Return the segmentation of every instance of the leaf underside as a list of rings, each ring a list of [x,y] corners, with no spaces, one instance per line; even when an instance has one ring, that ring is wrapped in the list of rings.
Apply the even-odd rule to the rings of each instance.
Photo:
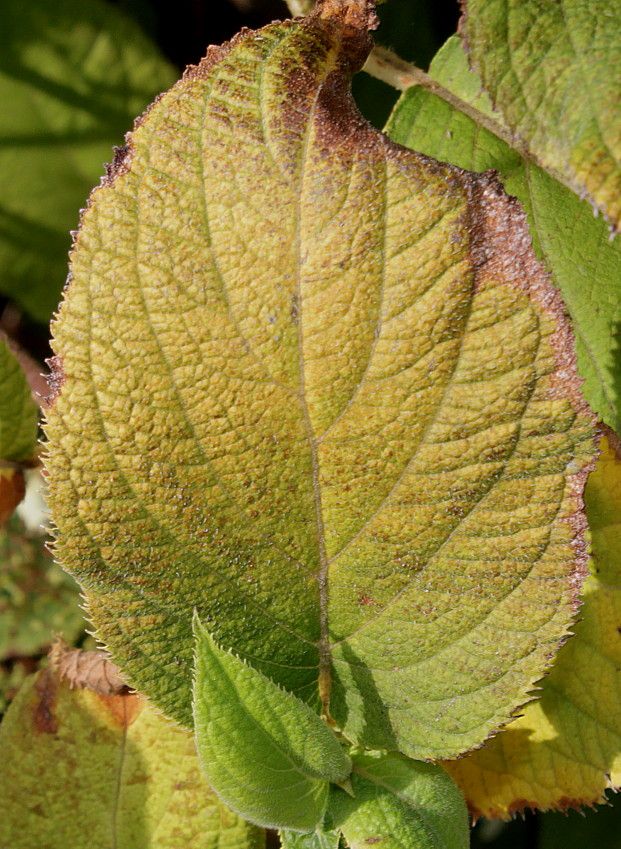
[[[621,10],[619,4],[605,0],[566,0],[543,3],[539,0],[467,0],[464,4],[466,11],[462,26],[470,57],[495,105],[518,138],[523,139],[540,165],[559,173],[579,194],[588,196],[618,231],[621,221],[621,115],[618,107],[620,97],[618,70],[621,59]]]
[[[592,421],[580,399],[571,343],[560,304],[532,253],[522,213],[489,175],[472,175],[398,147],[366,125],[348,97],[350,78],[369,48],[366,32],[320,14],[245,34],[209,54],[139,121],[128,153],[106,185],[93,194],[73,252],[71,284],[54,330],[60,394],[48,416],[50,486],[61,561],[82,583],[97,632],[135,686],[175,719],[191,725],[192,609],[213,628],[214,637],[284,688],[316,705],[320,697],[348,738],[372,748],[398,749],[418,758],[450,757],[480,744],[526,696],[568,628],[585,561],[580,495],[592,447]]]

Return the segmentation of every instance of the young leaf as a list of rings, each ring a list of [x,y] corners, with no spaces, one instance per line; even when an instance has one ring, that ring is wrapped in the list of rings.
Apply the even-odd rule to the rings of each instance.
[[[463,790],[473,811],[484,816],[505,818],[526,808],[560,809],[603,802],[605,789],[621,784],[621,733],[617,719],[621,712],[621,524],[621,463],[618,439],[611,434],[602,444],[603,453],[588,481],[585,495],[596,571],[587,581],[583,590],[584,602],[574,635],[559,652],[553,670],[542,680],[540,698],[527,706],[514,721],[485,748],[446,766]]]
[[[618,230],[621,221],[621,125],[619,76],[615,71],[621,61],[621,6],[603,0],[566,0],[541,4],[540,0],[467,0],[462,27],[471,60],[493,102],[517,137],[525,141],[530,152],[543,167],[557,171],[581,195],[587,194]]]
[[[70,245],[70,230],[78,225],[78,212],[89,190],[104,172],[103,163],[111,160],[113,144],[120,144],[134,117],[161,91],[174,82],[174,71],[136,25],[113,5],[99,0],[55,0],[54,4],[44,0],[2,0],[0,36],[0,101],[3,105],[0,158],[0,290],[18,302],[30,314],[46,324],[57,305],[66,277],[66,258]]]
[[[194,710],[196,742],[204,773],[214,789],[231,808],[250,821],[266,827],[310,831],[318,826],[324,814],[330,781],[344,781],[351,769],[351,763],[330,727],[303,702],[280,688],[234,655],[219,648],[199,620],[195,617],[196,656],[194,698]]]
[[[0,793],[3,801],[0,822],[0,845],[20,849],[109,849],[113,846],[135,849],[216,849],[226,845],[241,849],[261,849],[265,843],[264,833],[227,809],[204,781],[190,733],[181,730],[152,710],[145,700],[134,694],[99,695],[88,689],[71,689],[47,669],[27,680],[0,725]]]
[[[621,320],[621,301],[619,297],[619,281],[621,277],[621,239],[609,240],[608,226],[602,218],[594,218],[591,207],[572,192],[492,132],[486,119],[492,115],[489,99],[482,93],[480,78],[468,69],[466,57],[457,37],[452,37],[435,58],[430,69],[430,75],[467,108],[475,107],[478,113],[466,113],[432,93],[416,87],[407,90],[400,99],[385,130],[392,139],[415,150],[473,171],[498,170],[508,193],[519,198],[526,211],[535,251],[547,267],[560,290],[571,317],[575,334],[579,371],[584,380],[583,391],[591,406],[608,425],[621,433],[621,359],[619,346],[610,342],[616,338]],[[503,127],[496,115],[494,122],[502,131]]]
[[[523,701],[567,632],[586,560],[581,492],[593,449],[592,420],[578,391],[571,336],[560,301],[531,251],[524,216],[491,175],[473,175],[394,145],[364,122],[348,96],[350,78],[369,50],[366,13],[356,21],[355,8],[331,2],[309,18],[272,25],[210,53],[142,118],[109,183],[94,193],[72,256],[73,279],[54,330],[59,395],[49,414],[49,478],[62,562],[81,580],[87,594],[90,616],[130,682],[178,720],[191,725],[192,610],[196,607],[216,638],[284,688],[315,704],[319,696],[347,737],[367,747],[397,749],[421,758],[450,757],[478,745]]]
[[[467,849],[469,842],[468,814],[465,802],[458,788],[441,766],[414,761],[397,754],[367,753],[355,758],[352,779],[353,795],[348,794],[338,787],[332,787],[326,823],[342,830],[344,837],[351,849],[367,849],[370,844],[378,844],[384,849]]]
[[[340,843],[341,833],[339,829],[332,829],[328,830],[318,827],[314,832],[308,833],[295,832],[287,830],[280,830],[279,833],[282,849],[338,849]]]

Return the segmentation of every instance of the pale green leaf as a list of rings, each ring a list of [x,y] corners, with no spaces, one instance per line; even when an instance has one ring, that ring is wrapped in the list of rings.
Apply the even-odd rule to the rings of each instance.
[[[251,822],[267,827],[311,831],[321,822],[328,797],[328,781],[344,781],[351,769],[351,763],[330,727],[302,701],[283,690],[234,655],[219,648],[199,619],[195,616],[196,656],[194,696],[194,710],[196,742],[204,773],[212,786],[229,806]]]
[[[332,829],[328,830],[318,827],[314,832],[308,833],[295,832],[288,830],[283,830],[279,831],[279,836],[283,849],[338,849],[341,837],[341,833],[339,829]]]
[[[175,726],[149,707],[144,699],[128,693],[101,695],[87,689],[71,689],[47,669],[27,680],[0,726],[0,794],[3,802],[0,823],[0,845],[16,849],[226,849],[263,849],[265,833],[240,819],[223,805],[203,779],[191,734]]]
[[[435,58],[430,70],[431,75],[453,95],[484,114],[481,120],[460,110],[458,101],[453,105],[430,92],[414,87],[404,93],[396,107],[386,129],[391,138],[413,149],[473,171],[498,170],[507,192],[520,200],[526,211],[535,250],[550,272],[562,295],[571,317],[576,339],[579,372],[585,381],[583,389],[590,404],[605,422],[621,432],[621,346],[617,340],[621,323],[621,300],[619,296],[621,275],[621,240],[610,241],[607,226],[602,218],[594,218],[591,207],[531,161],[491,132],[483,120],[492,115],[488,98],[481,93],[481,80],[468,69],[466,58],[457,37],[452,37]]]
[[[341,830],[351,849],[366,849],[370,845],[377,845],[383,849],[466,849],[469,845],[469,820],[465,801],[456,785],[441,766],[414,761],[397,754],[367,753],[354,758],[354,770],[352,776],[353,796],[336,787],[332,787],[326,823]]]
[[[195,607],[218,641],[282,687],[329,713],[347,738],[370,748],[398,749],[420,758],[450,757],[480,744],[524,701],[569,628],[586,559],[580,492],[593,451],[592,420],[579,393],[570,331],[560,302],[530,248],[524,217],[491,175],[471,175],[392,144],[362,121],[348,95],[351,73],[364,59],[371,42],[337,16],[276,24],[209,52],[205,60],[153,106],[133,135],[129,151],[106,185],[94,193],[73,252],[73,279],[54,330],[59,395],[48,415],[50,491],[59,532],[58,556],[84,586],[91,619],[133,684],[177,720],[191,725],[192,611]]]
[[[621,89],[618,71],[621,61],[621,5],[615,0],[565,0],[557,3],[538,0],[467,0],[462,29],[473,66],[478,70],[495,106],[518,138],[523,140],[539,164],[558,173],[581,196],[587,195],[618,229],[621,221]]]
[[[35,318],[47,322],[58,302],[66,277],[66,257],[71,244],[70,231],[78,226],[79,211],[113,155],[113,145],[120,145],[133,120],[155,96],[174,81],[174,71],[136,24],[111,4],[100,0],[27,0],[2,0],[0,11],[0,101],[3,107],[0,134],[0,290],[14,299]]]

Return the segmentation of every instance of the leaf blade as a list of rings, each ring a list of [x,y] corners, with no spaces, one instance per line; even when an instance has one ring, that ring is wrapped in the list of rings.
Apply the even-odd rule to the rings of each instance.
[[[499,0],[490,4],[483,0],[468,0],[463,26],[469,53],[495,105],[514,132],[525,141],[540,164],[567,178],[579,195],[588,194],[617,230],[621,217],[621,207],[618,200],[621,186],[618,103],[619,92],[616,80],[608,71],[621,60],[621,44],[618,38],[621,21],[618,6],[606,3],[584,3],[579,0],[543,6],[533,0],[517,4]]]
[[[230,806],[246,819],[259,825],[310,832],[320,824],[328,798],[328,782],[345,780],[352,766],[331,729],[305,703],[279,688],[260,673],[245,664],[234,655],[219,648],[199,619],[195,615],[196,655],[194,697],[195,732],[198,752],[206,775],[211,785]]]

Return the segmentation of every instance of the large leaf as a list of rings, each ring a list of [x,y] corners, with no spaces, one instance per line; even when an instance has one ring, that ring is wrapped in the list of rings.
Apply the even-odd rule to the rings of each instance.
[[[350,77],[370,47],[364,30],[338,18],[340,4],[329,4],[325,14],[245,33],[209,55],[149,111],[107,185],[94,193],[73,253],[71,286],[54,329],[59,395],[48,415],[50,485],[62,562],[81,580],[95,627],[137,687],[178,720],[191,725],[192,610],[195,606],[218,640],[283,687],[316,704],[320,698],[348,737],[371,748],[401,749],[413,757],[446,757],[477,746],[523,701],[567,631],[585,564],[581,494],[593,429],[577,389],[570,335],[559,300],[530,250],[524,217],[491,176],[471,175],[395,146],[363,122],[348,96]]]
[[[494,103],[518,138],[523,139],[532,154],[540,164],[559,173],[581,195],[587,194],[618,229],[621,220],[621,114],[619,108],[621,92],[617,70],[621,61],[621,5],[607,0],[563,0],[559,3],[540,0],[467,0],[463,29],[471,59]]]
[[[70,230],[78,225],[78,212],[90,190],[103,174],[103,163],[111,161],[113,144],[121,144],[134,119],[159,92],[173,83],[173,70],[134,23],[109,3],[98,0],[55,0],[54,4],[44,0],[3,0],[0,12],[0,100],[3,112],[0,133],[0,290],[18,301],[35,318],[47,322],[57,305],[66,276],[66,258],[70,245]]]
[[[3,802],[0,823],[0,843],[12,849],[133,849],[217,849],[224,845],[236,849],[260,849],[264,844],[263,832],[244,822],[223,805],[203,779],[191,736],[164,719],[135,694],[98,694],[89,689],[72,689],[47,669],[29,679],[11,706],[0,728],[0,791]]]
[[[517,719],[486,748],[451,764],[449,769],[464,791],[473,810],[483,815],[507,818],[514,812],[525,808],[560,809],[603,801],[605,788],[621,785],[621,731],[618,720],[621,710],[621,636],[621,463],[618,440],[611,436],[612,444],[604,440],[604,452],[589,480],[586,491],[587,508],[596,570],[585,584],[581,620],[575,627],[575,636],[560,651],[552,671],[541,683],[540,699],[528,705]]]
[[[391,138],[415,150],[475,171],[495,169],[500,173],[507,191],[519,198],[527,213],[535,250],[550,271],[570,313],[575,334],[579,371],[584,380],[584,392],[591,405],[606,423],[621,433],[621,347],[615,342],[621,323],[621,300],[618,295],[621,276],[621,240],[610,241],[606,222],[595,218],[588,204],[492,132],[486,119],[492,115],[488,98],[481,93],[481,80],[468,69],[466,57],[457,38],[452,37],[433,61],[430,73],[450,94],[461,100],[463,110],[473,105],[479,114],[463,112],[457,100],[452,104],[430,92],[414,87],[404,93],[396,107],[386,129]],[[498,124],[501,135],[504,128]]]
[[[377,844],[383,849],[466,849],[469,845],[468,815],[465,802],[459,790],[441,766],[412,761],[400,755],[374,752],[355,756],[350,793],[333,786],[326,820],[329,825],[341,829],[349,847],[353,849],[362,849]]]
[[[234,655],[219,648],[201,622],[195,617],[196,655],[194,694],[195,738],[204,772],[214,790],[235,811],[258,825],[309,832],[320,824],[327,804],[329,781],[343,782],[351,771],[351,763],[331,728],[303,702],[279,688],[263,675],[246,664]]]

